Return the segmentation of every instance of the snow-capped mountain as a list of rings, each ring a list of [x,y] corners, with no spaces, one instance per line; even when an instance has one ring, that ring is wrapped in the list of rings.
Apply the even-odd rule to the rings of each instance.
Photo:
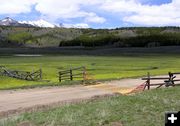
[[[57,25],[52,24],[42,19],[34,21],[17,21],[8,17],[5,18],[1,20],[0,21],[0,26],[14,26],[29,27],[41,27],[45,28],[43,27],[53,28],[58,27],[63,28],[61,27],[68,28],[89,28],[88,24],[81,23],[79,24],[63,24],[61,23]]]
[[[5,18],[1,20],[0,21],[0,25],[3,26],[22,26],[27,27],[25,26],[30,27],[48,27],[53,28],[57,26],[46,21],[41,19],[36,21],[17,21],[11,18],[7,17]]]
[[[2,20],[0,20],[0,25],[3,26],[31,26],[28,24],[22,24],[15,20],[8,17],[7,17]]]
[[[44,20],[40,19],[41,20],[33,21],[20,21],[19,23],[23,24],[27,24],[37,27],[48,27],[53,28],[57,26],[55,25],[54,25]]]
[[[18,22],[8,17],[7,17],[2,20],[0,22],[2,25],[7,25],[18,24]]]

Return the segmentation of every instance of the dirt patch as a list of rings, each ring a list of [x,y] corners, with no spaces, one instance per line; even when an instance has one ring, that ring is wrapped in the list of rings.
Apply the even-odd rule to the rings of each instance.
[[[18,126],[36,126],[34,124],[28,121],[24,121],[26,122],[22,122],[18,124],[16,125]]]
[[[112,122],[108,124],[102,125],[105,126],[123,126],[123,124],[119,121],[115,122]]]
[[[94,89],[89,89],[85,87],[79,86],[75,87],[66,87],[62,88],[58,87],[54,88],[44,88],[24,90],[14,91],[13,92],[9,91],[0,92],[0,93],[2,97],[0,97],[0,118],[6,118],[10,116],[14,116],[25,112],[32,112],[50,109],[69,104],[76,104],[82,102],[90,102],[94,100],[103,98],[107,97],[116,96],[117,94],[105,91],[101,91]]]

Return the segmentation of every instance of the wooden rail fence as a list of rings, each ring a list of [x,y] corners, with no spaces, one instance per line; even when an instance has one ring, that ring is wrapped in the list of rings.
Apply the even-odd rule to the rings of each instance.
[[[86,78],[86,67],[78,67],[76,68],[72,68],[68,70],[60,71],[59,72],[59,82],[62,82],[64,80],[69,80],[73,81],[75,79],[82,79],[84,81]]]
[[[9,70],[5,67],[4,66],[0,66],[0,75],[5,76],[6,76],[19,79],[23,80],[34,81],[42,80],[42,69],[40,69],[34,72],[21,71],[17,70]]]
[[[163,86],[169,87],[170,86],[179,86],[180,84],[180,83],[174,83],[180,81],[180,79],[176,79],[176,76],[174,76],[180,74],[179,72],[175,73],[169,72],[167,77],[150,77],[150,73],[147,74],[147,77],[143,78],[142,79],[142,80],[146,80],[144,88],[145,91],[146,88],[146,86],[149,91],[152,85],[153,86],[158,86],[155,88],[159,88]],[[152,83],[153,80],[162,80],[162,83]]]

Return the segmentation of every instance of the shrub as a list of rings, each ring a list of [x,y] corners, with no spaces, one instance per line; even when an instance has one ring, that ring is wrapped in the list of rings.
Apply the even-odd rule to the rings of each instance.
[[[17,43],[24,43],[28,40],[32,38],[32,35],[30,33],[24,32],[20,32],[22,33],[17,33],[13,34],[13,33],[8,35],[8,38],[7,36],[8,41],[9,41]]]

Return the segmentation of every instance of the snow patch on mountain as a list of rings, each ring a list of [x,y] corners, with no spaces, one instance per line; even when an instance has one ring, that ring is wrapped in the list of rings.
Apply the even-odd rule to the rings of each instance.
[[[63,27],[68,28],[89,28],[89,25],[85,23],[79,23],[77,24],[63,24]]]
[[[57,26],[55,25],[54,25],[44,20],[40,19],[41,20],[33,21],[20,21],[19,23],[25,24],[29,24],[34,26],[37,27],[46,27],[53,28]]]

